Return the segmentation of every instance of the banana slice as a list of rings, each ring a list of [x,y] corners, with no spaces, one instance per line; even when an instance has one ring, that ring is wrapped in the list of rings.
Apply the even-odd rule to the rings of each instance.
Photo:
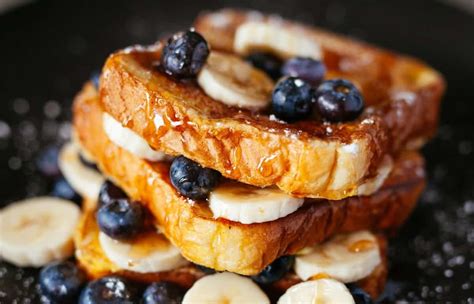
[[[321,279],[305,282],[297,284],[288,289],[280,298],[277,303],[280,304],[301,304],[306,303],[311,304],[321,303],[328,304],[354,304],[355,302],[351,294],[345,285],[337,281],[330,279]]]
[[[122,126],[122,124],[116,120],[109,114],[104,112],[103,115],[103,127],[106,134],[111,141],[118,146],[124,149],[141,158],[151,161],[160,161],[165,160],[167,156],[163,153],[152,149],[145,140],[136,133],[130,129]]]
[[[168,241],[163,234],[153,231],[142,235],[129,242],[119,241],[112,239],[102,232],[99,233],[99,238],[100,244],[105,254],[111,261],[122,269],[142,273],[148,273],[166,271],[172,270],[181,267],[188,263],[182,256],[179,250]]]
[[[245,224],[258,223],[272,221],[285,216],[294,212],[304,203],[304,199],[290,196],[276,188],[260,188],[240,183],[232,182],[222,184],[212,191],[209,197],[209,206],[215,218],[223,218]]]
[[[188,290],[183,299],[183,304],[211,303],[242,304],[246,303],[259,304],[271,303],[266,295],[251,279],[232,273],[224,272],[206,276],[195,282],[191,289]]]
[[[367,231],[360,231],[355,233],[338,235],[322,244],[312,247],[311,252],[296,257],[294,269],[296,274],[303,280],[307,280],[312,277],[323,274],[342,282],[347,283],[356,281],[365,278],[373,271],[375,267],[381,263],[381,259],[377,239],[373,234]]]
[[[270,103],[274,82],[263,72],[253,67],[253,66],[236,56],[213,51],[210,55],[206,64],[198,75],[197,80],[202,89],[211,97],[224,103],[227,105],[254,110],[258,110],[266,107]]]
[[[74,250],[73,239],[73,235],[80,216],[80,210],[78,206],[69,201],[52,197],[37,197],[13,203],[0,211],[0,256],[5,260],[21,267],[40,267],[54,260],[67,258],[72,255]]]
[[[84,165],[80,160],[79,155],[80,151],[77,145],[70,142],[64,145],[61,150],[58,161],[59,168],[66,179],[76,192],[80,194],[83,197],[93,200],[97,199],[101,186],[105,180],[103,176],[95,170]]]
[[[275,22],[267,22],[251,21],[242,24],[237,28],[234,41],[234,50],[238,53],[243,54],[247,54],[255,50],[264,50],[269,51],[282,58],[286,59],[297,56],[308,57],[319,60],[322,56],[322,52],[320,46],[315,40],[310,38],[303,31],[293,28],[284,26]]]

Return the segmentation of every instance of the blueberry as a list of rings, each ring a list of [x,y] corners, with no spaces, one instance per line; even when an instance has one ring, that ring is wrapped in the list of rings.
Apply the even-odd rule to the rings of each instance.
[[[96,89],[100,88],[99,87],[100,73],[101,72],[96,71],[92,73],[90,77],[90,80]]]
[[[152,284],[148,286],[144,293],[143,298],[143,304],[180,304],[186,291],[181,287],[175,283],[167,282],[158,282]]]
[[[372,304],[373,302],[369,294],[355,284],[348,284],[347,286],[351,293],[353,297],[356,304]]]
[[[79,154],[79,159],[81,163],[85,166],[94,170],[100,172],[96,164],[88,160],[80,153]]]
[[[79,300],[79,304],[131,304],[139,302],[137,290],[128,280],[117,276],[107,276],[89,283],[82,292]]]
[[[37,167],[42,174],[48,177],[58,177],[61,175],[60,170],[58,164],[59,151],[59,147],[55,146],[50,146],[42,150],[36,160]]]
[[[263,71],[269,75],[272,79],[277,80],[281,75],[280,68],[281,70],[282,61],[277,57],[269,53],[260,52],[256,52],[247,56],[245,59],[255,67]]]
[[[128,197],[126,193],[119,187],[115,185],[115,184],[108,180],[102,184],[102,185],[100,189],[98,203],[100,207],[108,204],[113,201],[121,199],[127,199]]]
[[[80,203],[82,199],[80,195],[76,192],[75,191],[67,181],[66,179],[62,178],[55,182],[51,195],[57,197],[72,201],[78,203]]]
[[[50,301],[56,303],[72,303],[76,301],[83,285],[85,284],[86,278],[85,274],[73,263],[68,261],[63,262],[54,262],[41,269],[39,276],[39,283],[42,294]]]
[[[262,272],[257,275],[253,276],[252,275],[252,279],[257,282],[263,284],[269,284],[277,281],[283,277],[292,267],[295,259],[294,256],[284,256],[279,258],[266,267]]]
[[[193,77],[197,75],[206,61],[209,54],[209,48],[206,40],[197,32],[191,30],[184,32],[180,32],[172,36],[168,41],[162,52],[161,64],[165,72],[170,75],[181,78]]]
[[[198,269],[205,274],[213,274],[217,272],[214,269],[206,267],[201,265],[195,264],[196,268]]]
[[[220,173],[214,170],[208,168],[204,168],[197,163],[183,156],[181,156],[174,159],[170,168],[170,178],[174,187],[183,195],[194,200],[201,200],[206,198],[212,189],[216,187],[220,179]]]
[[[290,122],[306,118],[311,113],[314,100],[314,92],[311,86],[301,79],[293,77],[287,77],[280,80],[275,87],[272,94],[272,105],[273,113],[280,119]]]
[[[322,81],[326,72],[325,65],[320,61],[309,58],[301,57],[295,57],[285,62],[281,69],[281,73],[286,76],[297,77],[307,82],[313,86],[318,86]]]
[[[142,206],[138,202],[133,202],[128,199],[116,199],[107,204],[101,206],[96,215],[98,224],[101,231],[113,239],[122,240],[126,240],[131,238],[138,234],[144,225],[144,221],[145,213]]]
[[[316,92],[316,97],[315,110],[323,119],[332,122],[340,122],[354,120],[362,113],[364,106],[364,100],[358,89],[349,81],[342,79],[334,79],[325,81],[320,85]]]

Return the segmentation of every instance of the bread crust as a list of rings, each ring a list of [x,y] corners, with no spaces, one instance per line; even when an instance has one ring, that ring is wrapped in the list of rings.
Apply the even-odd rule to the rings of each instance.
[[[307,38],[317,40],[322,47],[329,78],[342,77],[353,81],[361,90],[368,106],[361,117],[352,122],[328,125],[313,120],[287,124],[271,119],[266,113],[256,113],[227,106],[207,96],[197,85],[190,81],[178,81],[159,72],[156,65],[160,58],[161,46],[131,48],[112,54],[106,62],[101,79],[101,99],[104,110],[146,139],[152,147],[172,155],[184,155],[207,167],[216,169],[228,178],[257,186],[276,185],[284,191],[300,197],[326,198],[335,200],[357,195],[361,185],[375,174],[384,157],[388,154],[394,157],[407,148],[418,147],[432,135],[437,125],[440,98],[444,89],[444,81],[437,72],[416,60],[402,56],[323,31],[287,21],[278,20],[288,26],[303,31]],[[232,37],[238,25],[256,13],[226,10],[228,11],[200,15],[194,26],[210,41],[212,49],[232,51]],[[219,14],[224,15],[228,20],[224,25],[216,26],[214,21]],[[261,20],[271,20],[261,14]]]
[[[150,210],[161,226],[164,233],[171,242],[181,250],[184,257],[198,264],[221,271],[229,271],[246,275],[256,274],[278,257],[295,253],[304,247],[318,243],[337,233],[368,229],[373,230],[394,229],[403,223],[415,205],[425,183],[422,157],[415,152],[404,153],[396,162],[394,169],[382,188],[372,196],[353,197],[337,201],[307,199],[299,210],[283,218],[270,222],[246,225],[222,219],[214,219],[205,202],[193,202],[181,196],[171,185],[168,174],[169,163],[149,162],[140,159],[110,142],[102,128],[102,113],[96,91],[92,85],[87,84],[74,101],[74,126],[77,137],[81,144],[97,162],[98,166],[105,175],[124,189],[130,197],[143,203]]]

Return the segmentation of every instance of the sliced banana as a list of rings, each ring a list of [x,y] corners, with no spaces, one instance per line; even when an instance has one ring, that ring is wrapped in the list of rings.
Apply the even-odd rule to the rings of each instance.
[[[266,295],[251,279],[231,273],[225,272],[206,276],[195,282],[191,289],[188,290],[183,299],[183,304],[198,304],[211,303],[216,304],[220,303],[233,304],[265,304],[270,302]]]
[[[172,270],[181,267],[188,263],[182,256],[179,250],[168,241],[163,234],[155,232],[151,232],[140,236],[129,242],[118,241],[110,238],[105,233],[99,232],[99,238],[100,244],[105,254],[111,261],[122,269],[142,273],[148,273],[166,271]]]
[[[370,195],[374,193],[379,189],[380,189],[384,182],[391,172],[393,167],[393,162],[391,156],[385,156],[382,162],[377,170],[376,175],[372,178],[368,180],[363,184],[359,186],[357,190],[359,195]]]
[[[367,231],[360,231],[355,233],[338,235],[324,243],[314,246],[310,252],[296,257],[294,269],[296,274],[303,280],[307,280],[314,276],[325,275],[345,283],[354,282],[368,276],[381,262],[381,258],[376,237],[371,233]]]
[[[241,24],[237,29],[234,40],[234,50],[238,53],[243,54],[247,54],[252,51],[257,50],[269,51],[282,58],[286,59],[297,56],[308,57],[319,60],[322,56],[322,52],[319,43],[309,37],[303,31],[274,22],[252,21]]]
[[[101,187],[105,179],[100,173],[93,169],[88,167],[82,163],[79,157],[80,150],[76,145],[70,142],[64,145],[61,150],[58,161],[59,168],[66,179],[73,189],[83,197],[94,200],[97,198]]]
[[[21,267],[40,267],[54,260],[67,258],[73,254],[74,249],[73,240],[73,236],[75,229],[80,217],[80,208],[72,202],[54,197],[37,197],[13,203],[0,211],[0,256],[5,260]]]
[[[277,303],[280,304],[317,304],[321,303],[328,304],[354,304],[355,302],[350,292],[345,285],[335,280],[329,279],[321,279],[305,282],[297,284],[288,289],[280,298]]]
[[[285,216],[294,212],[304,203],[304,199],[300,198],[296,198],[286,194],[277,188],[260,188],[236,182],[228,182],[220,185],[212,191],[209,197],[209,206],[215,218],[223,218],[245,224],[258,223],[272,221]]]
[[[234,55],[213,51],[209,56],[206,64],[198,75],[197,80],[202,89],[211,97],[226,104],[227,105],[254,110],[258,110],[266,107],[270,103],[274,82],[263,72],[253,67],[253,66]]]
[[[118,146],[130,152],[138,157],[151,161],[160,161],[165,160],[167,156],[163,153],[152,149],[145,140],[136,133],[130,129],[123,126],[120,122],[116,120],[109,114],[104,112],[103,115],[103,127],[106,134],[111,141]]]

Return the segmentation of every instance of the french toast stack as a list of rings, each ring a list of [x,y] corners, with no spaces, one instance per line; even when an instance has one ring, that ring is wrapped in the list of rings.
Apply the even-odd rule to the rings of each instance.
[[[92,280],[113,274],[144,282],[168,281],[186,288],[183,303],[270,303],[312,303],[322,300],[332,303],[352,303],[361,297],[360,287],[374,299],[383,291],[387,273],[386,234],[395,231],[409,216],[425,184],[423,157],[416,151],[435,133],[444,81],[438,73],[419,61],[311,27],[255,12],[224,10],[199,15],[192,29],[147,47],[135,46],[114,53],[106,61],[98,83],[88,82],[74,100],[73,141],[64,147],[60,158],[63,174],[84,198],[83,215],[75,234],[76,258]],[[100,172],[84,166],[83,162],[95,164]]]

